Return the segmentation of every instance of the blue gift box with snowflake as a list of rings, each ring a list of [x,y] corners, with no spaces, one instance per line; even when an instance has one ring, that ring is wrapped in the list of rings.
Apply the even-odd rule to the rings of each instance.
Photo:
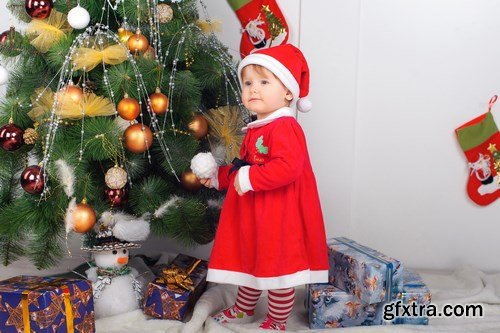
[[[5,333],[31,332],[80,333],[95,333],[95,325],[92,286],[88,280],[48,277],[24,276],[17,276],[0,282],[0,332]]]
[[[148,315],[157,318],[183,321],[190,310],[194,305],[203,292],[206,286],[206,278],[208,270],[208,262],[192,257],[180,253],[162,272],[160,277],[149,283],[144,303],[143,312]]]
[[[380,304],[368,304],[364,303],[351,294],[341,290],[330,284],[312,284],[307,286],[306,305],[308,311],[310,329],[317,329],[360,326],[380,325],[382,321],[380,316],[378,310]]]
[[[395,259],[387,256],[378,251],[362,245],[350,239],[343,237],[333,238],[328,240],[329,256],[329,283],[340,289],[355,295],[365,303],[370,304],[378,303],[391,300],[402,290],[402,278],[401,273],[403,268],[401,262]]]
[[[393,319],[390,323],[395,324],[428,325],[428,318],[425,314],[425,310],[431,302],[431,294],[429,289],[425,284],[419,274],[410,270],[404,269],[402,274],[403,284],[402,291],[397,294],[395,299],[387,303],[395,304],[399,301],[408,308],[408,312]],[[382,307],[379,312],[380,317],[384,316]],[[420,308],[424,310],[421,316],[420,314]],[[409,309],[415,304],[414,310]],[[393,305],[392,310],[396,309]]]

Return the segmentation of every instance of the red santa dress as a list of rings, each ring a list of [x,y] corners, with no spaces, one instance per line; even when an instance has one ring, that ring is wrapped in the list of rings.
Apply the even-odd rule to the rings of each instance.
[[[240,151],[240,158],[251,164],[231,173],[231,165],[219,167],[217,177],[214,181],[216,188],[228,190],[222,209],[217,232],[209,263],[207,281],[232,284],[262,290],[288,288],[304,284],[328,282],[328,258],[323,218],[315,179],[308,154],[304,133],[296,120],[292,109],[285,107],[274,112],[266,118],[248,124],[246,135]],[[245,195],[239,196],[233,185],[236,174]]]

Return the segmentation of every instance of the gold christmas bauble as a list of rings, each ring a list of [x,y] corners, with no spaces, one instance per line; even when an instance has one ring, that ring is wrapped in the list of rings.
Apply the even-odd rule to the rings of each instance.
[[[181,183],[184,188],[188,190],[195,191],[201,189],[203,186],[200,181],[196,176],[191,170],[187,170],[181,174]]]
[[[154,48],[150,46],[143,54],[143,58],[150,60],[154,60],[156,59],[156,55],[155,50]]]
[[[171,21],[173,17],[173,9],[167,4],[158,4],[158,16],[160,23],[167,23]]]
[[[127,173],[123,168],[116,166],[111,168],[106,172],[105,177],[105,182],[107,186],[111,189],[120,189],[124,187],[127,182]]]
[[[82,89],[78,86],[74,85],[70,83],[66,86],[60,89],[60,94],[65,97],[69,97],[72,101],[76,103],[80,103],[82,101],[83,97],[83,93]]]
[[[29,145],[35,144],[38,139],[39,139],[39,136],[35,129],[31,128],[27,128],[24,132],[23,137],[25,143]]]
[[[117,107],[117,111],[122,118],[126,120],[132,121],[133,120],[140,114],[141,109],[139,103],[136,99],[128,97],[126,93],[124,97],[118,104]]]
[[[130,37],[127,42],[128,47],[131,53],[139,52],[143,52],[149,49],[149,42],[147,38],[143,35],[139,29],[138,29],[135,34]]]
[[[162,115],[165,114],[168,108],[169,104],[169,100],[167,96],[162,93],[161,92],[159,88],[156,88],[156,92],[150,95],[150,101],[151,107],[154,113],[158,115]]]
[[[192,132],[193,136],[197,139],[201,139],[207,135],[208,131],[208,123],[206,119],[201,115],[196,115],[193,119],[188,125],[189,130]]]
[[[122,27],[118,29],[118,36],[121,43],[125,44],[127,43],[129,38],[135,34],[133,32]]]
[[[81,202],[83,203],[77,204],[72,214],[73,224],[73,230],[78,233],[86,233],[94,227],[96,220],[96,214],[92,207],[88,204]]]
[[[137,123],[130,126],[125,130],[124,135],[124,141],[126,148],[130,151],[134,153],[141,153],[145,151],[152,145],[153,141],[153,136],[152,132],[149,127],[145,126],[142,129],[143,125],[141,123]]]

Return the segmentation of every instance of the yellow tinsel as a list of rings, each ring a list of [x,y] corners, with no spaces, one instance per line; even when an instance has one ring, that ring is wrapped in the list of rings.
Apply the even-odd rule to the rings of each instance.
[[[222,27],[222,22],[219,20],[214,20],[208,21],[200,19],[196,21],[196,25],[206,34],[209,34],[213,32],[221,32],[222,30],[221,25]]]
[[[116,65],[121,63],[127,60],[128,50],[122,45],[115,44],[105,48],[101,50],[97,50],[89,48],[82,47],[78,49],[73,58],[73,62],[76,70],[83,69],[81,68],[86,67],[86,71],[90,71],[103,62],[110,65]]]
[[[104,97],[95,95],[94,93],[84,93],[83,100],[79,103],[75,103],[69,96],[64,93],[58,93],[58,104],[56,114],[60,119],[81,119],[83,115],[83,110],[85,110],[85,117],[109,116],[115,114],[115,108],[113,103],[108,99]],[[27,115],[34,121],[49,115],[52,109],[55,94],[48,88],[37,101],[36,98],[43,90],[43,88],[38,88],[32,98],[32,109]]]
[[[236,106],[226,106],[215,109],[211,109],[204,115],[209,124],[209,134],[225,146],[226,150],[226,161],[229,165],[235,157],[239,157],[239,152],[242,140],[244,135],[241,130],[244,126],[241,109]]]
[[[53,9],[50,15],[46,20],[33,19],[27,26],[26,32],[30,39],[33,46],[42,53],[46,53],[49,49],[63,37],[73,30],[67,21],[67,16]]]

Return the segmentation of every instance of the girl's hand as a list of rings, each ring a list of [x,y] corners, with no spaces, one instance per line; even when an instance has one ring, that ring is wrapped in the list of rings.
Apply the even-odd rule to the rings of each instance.
[[[237,173],[235,177],[234,184],[235,189],[240,196],[244,195],[244,194],[241,189],[238,178],[239,173]]]
[[[201,184],[202,184],[208,188],[210,187],[211,183],[211,179],[209,178],[202,178],[204,179],[200,179]]]

